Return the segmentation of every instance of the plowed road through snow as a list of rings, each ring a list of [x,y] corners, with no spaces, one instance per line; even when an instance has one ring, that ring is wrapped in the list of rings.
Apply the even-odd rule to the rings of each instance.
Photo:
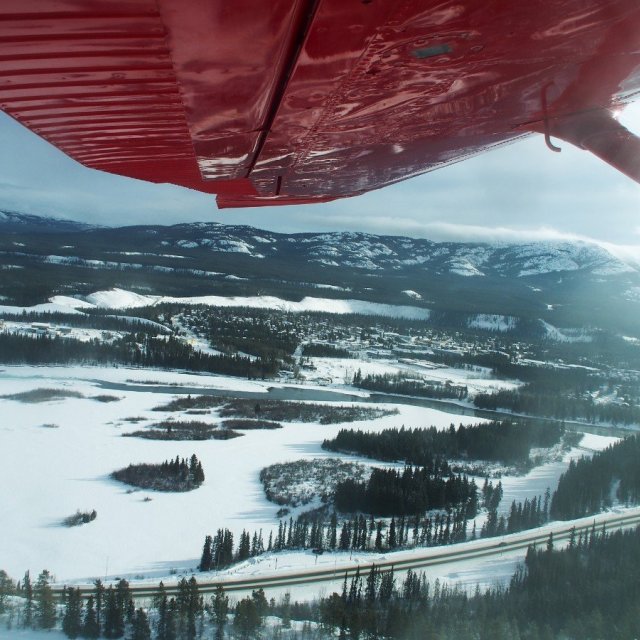
[[[228,578],[220,576],[208,581],[206,574],[202,574],[202,580],[198,580],[199,593],[212,593],[220,584],[228,592],[274,587],[285,587],[342,580],[345,575],[352,576],[359,570],[361,575],[366,574],[374,564],[381,571],[390,570],[401,571],[421,569],[437,565],[489,557],[516,551],[524,551],[531,544],[546,544],[551,532],[555,543],[568,540],[571,529],[575,526],[576,535],[589,530],[595,525],[599,534],[604,523],[608,532],[640,525],[640,507],[627,510],[623,513],[603,513],[567,523],[560,522],[537,529],[509,535],[446,546],[415,549],[386,554],[384,558],[374,561],[356,564],[354,562],[339,564],[323,569],[296,569],[241,578]],[[129,585],[135,599],[151,598],[157,592],[157,584],[137,584],[133,582]],[[177,585],[164,582],[168,596],[177,594]],[[82,594],[87,596],[93,591],[93,585],[80,586]],[[55,587],[53,591],[60,595],[63,587]]]

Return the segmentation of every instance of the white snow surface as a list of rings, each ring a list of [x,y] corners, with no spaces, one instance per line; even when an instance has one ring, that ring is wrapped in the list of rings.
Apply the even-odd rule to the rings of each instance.
[[[25,307],[9,305],[0,305],[0,312],[2,313],[18,315],[24,311],[31,312],[40,312],[76,314],[82,313],[77,308],[57,302],[47,302],[29,307]]]
[[[471,328],[475,328],[486,329],[492,331],[505,332],[514,329],[517,324],[517,318],[510,316],[491,314],[478,314],[470,318],[467,325]]]
[[[0,372],[0,386],[3,395],[41,388],[73,389],[87,396],[35,404],[0,398],[3,419],[0,428],[3,457],[0,474],[0,511],[3,515],[3,551],[0,565],[14,578],[29,570],[35,575],[47,567],[59,581],[84,580],[103,576],[169,576],[172,568],[189,570],[196,567],[205,535],[227,526],[238,536],[245,528],[252,531],[262,528],[265,536],[277,526],[277,505],[267,502],[258,478],[259,469],[272,463],[329,456],[321,447],[322,439],[334,437],[344,425],[288,424],[278,431],[246,431],[244,436],[228,441],[171,442],[120,437],[166,416],[150,410],[175,396],[136,387],[125,391],[100,388],[97,381],[124,382],[129,379],[155,383],[199,384],[240,390],[265,389],[264,384],[216,376],[195,376],[151,370],[50,367],[7,367]],[[187,457],[195,453],[202,462],[207,479],[201,487],[188,493],[167,493],[138,490],[128,494],[128,486],[110,479],[109,473],[131,463],[162,461],[176,456]],[[402,424],[448,426],[452,421],[468,423],[477,419],[452,415],[432,409],[400,405],[398,415],[349,424],[355,428],[375,430]],[[67,528],[60,525],[61,520],[79,510],[97,510],[97,520],[79,527]],[[106,393],[120,397],[119,401],[101,404],[90,397]],[[142,417],[143,421],[132,425],[125,418]],[[215,414],[201,419],[217,421]]]
[[[206,387],[238,391],[263,391],[277,384],[226,377],[129,368],[15,366],[0,370],[0,393],[4,395],[39,388],[64,388],[81,392],[86,396],[31,405],[0,398],[0,442],[4,456],[0,471],[0,509],[6,524],[0,566],[16,579],[29,569],[34,576],[47,567],[59,582],[84,582],[100,577],[172,581],[195,570],[205,535],[227,526],[237,538],[243,529],[253,531],[261,528],[266,542],[270,531],[277,529],[276,506],[265,499],[258,477],[260,468],[277,462],[333,456],[320,448],[323,439],[332,437],[346,425],[288,424],[276,431],[250,431],[240,438],[228,441],[170,442],[120,437],[168,415],[150,409],[173,398],[175,394],[154,392],[150,386],[175,385],[178,393],[181,387]],[[135,462],[157,462],[194,453],[202,460],[207,480],[199,489],[186,493],[166,493],[138,490],[128,494],[128,486],[109,479],[109,472]],[[500,509],[507,511],[511,502],[543,494],[548,485],[553,487],[571,459],[608,446],[616,438],[588,435],[562,459],[537,467],[524,477],[503,476],[504,497]],[[219,574],[221,578],[258,575],[323,564],[335,565],[373,561],[371,554],[328,554],[318,559],[309,552],[292,552],[253,559]],[[500,558],[468,560],[428,570],[428,578],[471,585],[509,578],[522,555]],[[375,430],[399,425],[448,427],[450,423],[470,424],[480,420],[411,405],[396,405],[400,414],[347,425],[353,428]],[[349,377],[354,366],[373,372],[387,371],[391,363],[316,358],[317,375],[333,375],[337,384]],[[79,510],[97,509],[98,519],[82,527],[64,528],[59,521]],[[461,380],[481,382],[486,371],[454,371],[441,366],[428,372],[446,379],[455,372]],[[308,598],[340,588],[340,577],[335,584],[295,588],[295,598]],[[89,398],[106,393],[120,397],[118,402],[101,403]],[[100,383],[134,384],[122,389],[101,388]],[[220,419],[214,414],[197,418],[215,422]],[[135,425],[124,420],[129,417],[144,418]]]
[[[560,329],[542,320],[540,320],[546,332],[548,338],[559,342],[576,343],[585,343],[592,342],[593,338],[585,329]]]
[[[301,373],[306,383],[314,384],[331,384],[334,391],[336,385],[350,384],[355,373],[359,370],[363,376],[401,373],[421,377],[428,381],[467,386],[469,393],[497,391],[501,389],[510,390],[518,388],[522,383],[518,381],[497,379],[492,376],[490,369],[482,367],[463,369],[449,367],[423,360],[415,360],[404,357],[400,363],[396,359],[336,358],[323,358],[317,357],[313,359],[314,370],[302,369]],[[359,393],[353,387],[349,387],[348,393]],[[464,402],[459,402],[462,406],[469,406]]]
[[[385,304],[352,299],[344,300],[310,297],[306,297],[298,302],[286,300],[271,296],[230,297],[216,296],[186,297],[176,297],[140,294],[116,288],[108,290],[95,292],[79,299],[63,296],[54,296],[49,302],[59,308],[68,305],[68,309],[86,308],[87,304],[103,308],[129,308],[155,305],[161,303],[173,303],[222,307],[244,307],[282,310],[288,312],[323,312],[339,314],[358,314],[375,315],[422,320],[428,320],[430,313],[428,309],[410,306]],[[27,309],[36,310],[32,307]]]

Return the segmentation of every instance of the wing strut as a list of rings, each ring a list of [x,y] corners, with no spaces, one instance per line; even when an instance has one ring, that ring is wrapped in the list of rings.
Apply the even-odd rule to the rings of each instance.
[[[607,109],[595,109],[555,119],[549,123],[549,133],[561,139],[578,147],[589,151],[636,182],[640,183],[640,138],[628,130],[614,117],[613,112]]]

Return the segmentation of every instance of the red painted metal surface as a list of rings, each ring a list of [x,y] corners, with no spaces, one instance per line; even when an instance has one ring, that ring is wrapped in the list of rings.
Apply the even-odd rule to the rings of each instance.
[[[528,2],[427,0],[182,0],[4,0],[0,5],[0,108],[87,166],[141,179],[179,184],[218,195],[219,206],[252,206],[323,201],[362,193],[460,160],[532,132],[546,133],[590,150],[640,182],[639,142],[610,117],[613,110],[640,92],[640,3],[636,0],[532,0]]]

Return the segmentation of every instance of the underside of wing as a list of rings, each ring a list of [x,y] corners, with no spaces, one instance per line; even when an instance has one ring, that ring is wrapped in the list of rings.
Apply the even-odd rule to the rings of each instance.
[[[632,99],[640,89],[640,6],[636,0],[577,0],[516,2],[455,2],[451,0],[183,0],[4,0],[0,6],[0,105],[3,110],[85,166],[153,182],[172,183],[218,195],[218,206],[236,207],[321,202],[363,193],[452,163],[534,132],[563,139],[591,151],[640,182],[639,141],[614,120],[613,111]]]

